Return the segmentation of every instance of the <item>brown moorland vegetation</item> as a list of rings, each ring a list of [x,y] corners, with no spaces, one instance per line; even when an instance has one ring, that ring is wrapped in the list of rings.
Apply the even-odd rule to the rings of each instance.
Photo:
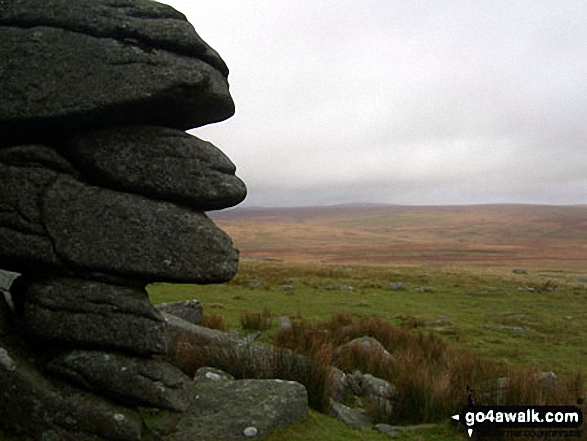
[[[300,262],[355,264],[440,265],[546,268],[551,269],[577,270],[587,268],[587,206],[495,205],[460,206],[380,206],[342,205],[327,207],[279,208],[240,208],[213,213],[211,217],[230,235],[240,249],[242,257]]]

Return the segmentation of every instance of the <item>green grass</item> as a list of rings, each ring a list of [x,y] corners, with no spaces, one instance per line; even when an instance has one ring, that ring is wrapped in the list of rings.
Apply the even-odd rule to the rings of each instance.
[[[314,411],[310,411],[308,416],[287,427],[277,430],[264,440],[269,441],[341,441],[382,441],[391,439],[388,435],[382,434],[371,429],[350,429],[343,424],[331,418]],[[434,428],[409,431],[400,431],[394,440],[405,441],[463,441],[469,438],[457,433],[449,427],[449,423],[445,425],[441,424]]]
[[[421,325],[441,335],[452,345],[469,349],[478,354],[516,366],[532,367],[570,377],[587,364],[587,308],[582,307],[587,299],[587,290],[577,284],[573,274],[557,273],[555,278],[538,273],[518,275],[490,270],[471,270],[439,267],[317,266],[245,261],[235,279],[227,284],[206,286],[161,284],[151,285],[148,290],[154,303],[195,298],[203,304],[206,313],[221,315],[229,328],[239,329],[242,314],[269,309],[275,317],[300,315],[309,320],[326,320],[336,313],[349,313],[359,316],[377,316],[395,325]],[[532,292],[518,289],[525,287],[545,287],[549,283],[557,288],[553,291]],[[407,288],[404,292],[388,289],[391,282],[404,282]],[[526,333],[511,332],[502,327],[522,327]],[[421,286],[431,287],[433,292],[417,292],[413,290]],[[339,285],[352,285],[353,291],[338,290]],[[283,285],[292,285],[294,290],[283,290]],[[274,320],[273,329],[279,325]],[[450,318],[449,324],[442,317]]]
[[[452,346],[468,349],[481,356],[503,362],[512,367],[532,368],[555,372],[561,378],[574,378],[579,370],[587,365],[587,311],[582,307],[587,299],[587,290],[576,281],[582,274],[540,271],[519,275],[509,271],[456,268],[437,266],[328,266],[244,260],[236,279],[226,284],[205,286],[158,284],[148,287],[153,303],[196,298],[203,304],[205,313],[219,315],[227,326],[245,334],[251,332],[241,329],[242,316],[269,310],[274,317],[285,315],[317,322],[327,320],[336,313],[349,313],[357,317],[379,317],[392,324],[406,328],[417,327],[441,336]],[[381,440],[389,438],[370,429],[358,430],[350,429],[331,418],[312,411],[307,418],[272,435],[268,440]],[[402,432],[397,440],[466,440],[447,423],[434,428],[415,432]],[[270,342],[278,323],[274,319],[272,328],[264,332],[263,340]],[[404,282],[406,291],[392,291],[388,285],[394,282]],[[432,287],[432,292],[415,292],[421,286]],[[524,328],[524,333],[510,332],[507,327]],[[338,289],[341,285],[353,286],[352,292]],[[294,290],[283,290],[284,285],[292,285]]]

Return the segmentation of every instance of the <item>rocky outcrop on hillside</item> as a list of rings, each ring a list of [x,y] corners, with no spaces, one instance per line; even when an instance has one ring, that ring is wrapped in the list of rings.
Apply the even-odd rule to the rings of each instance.
[[[160,311],[152,306],[144,287],[151,282],[218,283],[230,280],[237,270],[238,254],[230,239],[204,213],[240,204],[247,192],[244,184],[235,174],[235,165],[215,146],[183,131],[229,118],[235,112],[227,81],[228,70],[221,57],[200,38],[181,12],[151,0],[13,0],[0,2],[0,253],[0,269],[10,271],[2,280],[0,303],[0,426],[39,439],[140,440],[146,431],[137,407],[166,409],[177,414],[197,407],[197,388],[190,378],[173,366],[154,358],[169,351],[168,326]],[[21,274],[14,282],[11,272]]]

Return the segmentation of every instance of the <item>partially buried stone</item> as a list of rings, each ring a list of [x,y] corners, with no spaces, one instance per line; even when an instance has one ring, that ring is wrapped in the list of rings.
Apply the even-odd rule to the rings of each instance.
[[[74,350],[56,357],[47,364],[47,369],[54,374],[86,387],[98,393],[115,399],[129,405],[161,408],[176,411],[185,411],[188,407],[190,400],[193,396],[193,385],[190,379],[178,369],[168,364],[155,360],[99,351],[88,351]]]
[[[243,182],[235,176],[235,167],[228,157],[212,144],[180,131],[168,128],[149,126],[128,126],[78,134],[67,141],[68,156],[78,168],[82,171],[89,181],[97,185],[127,192],[133,192],[157,199],[181,203],[200,210],[206,211],[226,208],[242,202],[246,195],[246,188]]]
[[[147,293],[143,288],[112,285],[89,280],[57,278],[40,280],[33,280],[21,275],[11,286],[11,294],[22,315],[27,334],[36,340],[49,341],[66,346],[75,346],[81,348],[100,348],[120,350],[138,354],[166,353],[168,349],[166,326],[162,317],[149,301]]]

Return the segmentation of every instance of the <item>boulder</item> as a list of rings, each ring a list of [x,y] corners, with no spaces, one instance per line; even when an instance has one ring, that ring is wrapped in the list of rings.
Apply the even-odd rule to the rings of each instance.
[[[220,71],[201,59],[159,48],[143,40],[122,35],[96,36],[84,33],[82,29],[76,31],[29,22],[26,27],[13,20],[5,19],[0,27],[0,58],[4,60],[0,73],[0,130],[3,134],[1,145],[13,145],[87,129],[125,124],[150,124],[167,126],[184,130],[227,119],[234,114],[234,104],[230,95],[226,78]],[[51,10],[45,6],[49,1],[29,1],[36,4],[39,14],[51,14]],[[35,69],[30,68],[31,59],[35,60]]]
[[[77,134],[67,141],[68,156],[92,184],[126,192],[132,192],[156,199],[180,203],[202,211],[221,209],[233,206],[243,201],[246,195],[246,188],[243,182],[235,176],[235,166],[220,150],[210,143],[180,131],[168,128],[149,126],[129,126],[105,129],[100,131]]]
[[[167,5],[153,1],[119,0],[71,0],[66,3],[60,0],[10,0],[10,8],[0,8],[0,25],[27,28],[38,26],[53,27],[98,37],[115,38],[128,43],[141,44],[199,58],[221,72],[224,76],[228,76],[228,68],[219,55],[202,40],[182,13]]]
[[[156,307],[159,311],[171,314],[193,324],[198,325],[203,321],[203,310],[202,306],[198,300],[187,300],[185,301],[181,301],[158,304]]]
[[[35,340],[47,341],[80,348],[101,348],[127,351],[138,354],[166,353],[168,348],[165,322],[158,311],[153,307],[144,288],[114,285],[88,280],[61,278],[34,280],[22,276],[13,283],[11,292],[17,309],[21,312],[27,334]]]
[[[361,409],[354,409],[332,399],[330,401],[330,414],[338,420],[342,422],[346,425],[353,428],[368,427],[372,426],[372,423],[367,416],[365,411]]]
[[[195,383],[211,381],[215,382],[220,381],[234,381],[235,379],[233,376],[219,369],[211,367],[202,367],[197,370],[194,376],[194,381]]]
[[[46,366],[48,371],[64,379],[131,406],[155,407],[175,411],[185,411],[188,407],[193,391],[192,380],[176,368],[168,364],[156,360],[133,357],[121,354],[93,351],[74,350],[63,354],[51,360]]]
[[[365,336],[354,339],[336,349],[336,355],[340,357],[354,356],[365,357],[377,357],[381,362],[396,363],[395,357],[387,351],[383,345],[375,338],[369,336]]]
[[[385,414],[390,415],[397,401],[397,390],[395,386],[387,381],[373,376],[369,374],[364,374],[359,371],[355,371],[352,375],[346,375],[345,379],[348,388],[352,393],[360,398],[361,402],[366,401],[370,403],[369,407],[374,408]]]
[[[171,203],[157,201],[140,196],[87,185],[69,175],[38,166],[16,166],[0,163],[0,224],[0,267],[20,272],[62,269],[72,269],[99,272],[143,282],[160,281],[195,283],[217,283],[229,280],[237,270],[238,254],[228,236],[222,231],[203,213]]]
[[[279,427],[290,424],[308,413],[308,402],[306,389],[300,384],[292,381],[272,380],[254,380],[248,379],[233,381],[199,381],[194,386],[197,397],[186,412],[180,416],[174,415],[167,415],[155,422],[153,429],[154,434],[164,441],[192,441],[197,433],[197,440],[241,440],[245,435],[245,429],[256,428],[256,436],[263,437]],[[254,432],[250,429],[247,433]]]
[[[19,354],[8,349],[0,343],[0,426],[12,431],[25,434],[40,440],[57,439],[67,441],[106,440],[135,441],[141,439],[141,420],[138,412],[116,404],[93,394],[83,391],[54,379],[47,378],[33,365],[28,361],[33,355],[29,353]]]

